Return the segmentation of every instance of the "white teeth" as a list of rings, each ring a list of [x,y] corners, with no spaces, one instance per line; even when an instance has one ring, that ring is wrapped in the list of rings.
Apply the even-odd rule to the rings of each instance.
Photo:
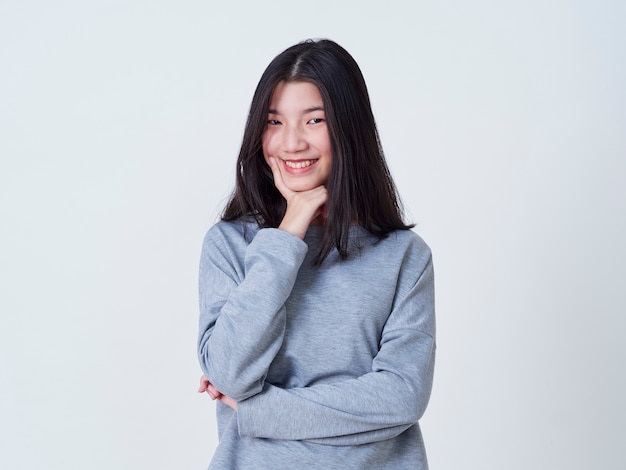
[[[285,165],[291,168],[298,169],[307,167],[311,165],[317,161],[318,160],[309,160],[295,161],[291,161],[285,160]]]

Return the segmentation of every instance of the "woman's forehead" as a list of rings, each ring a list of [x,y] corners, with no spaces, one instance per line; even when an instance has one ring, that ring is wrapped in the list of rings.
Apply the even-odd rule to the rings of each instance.
[[[324,102],[321,94],[318,88],[315,84],[304,81],[281,81],[275,88],[270,101],[269,112],[274,114],[295,113],[303,113],[324,110]]]

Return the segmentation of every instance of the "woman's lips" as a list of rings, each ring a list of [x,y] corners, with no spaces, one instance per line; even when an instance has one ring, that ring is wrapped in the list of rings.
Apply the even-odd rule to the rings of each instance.
[[[283,160],[284,167],[288,173],[293,174],[298,174],[306,172],[319,160],[317,159],[303,159],[301,160]]]

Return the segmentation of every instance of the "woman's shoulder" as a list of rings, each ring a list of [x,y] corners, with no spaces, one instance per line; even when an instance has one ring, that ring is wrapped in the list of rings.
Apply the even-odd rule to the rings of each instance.
[[[406,230],[397,230],[392,232],[383,240],[380,243],[388,253],[391,258],[393,252],[402,259],[402,264],[404,267],[409,266],[413,269],[423,270],[432,260],[432,253],[429,246],[420,235],[410,228]]]
[[[411,229],[391,231],[381,238],[360,226],[352,229],[352,244],[353,248],[352,253],[361,260],[369,260],[373,263],[388,266],[410,267],[412,269],[423,269],[431,261],[431,252],[430,248],[420,235]]]
[[[429,256],[431,252],[430,247],[425,241],[419,234],[412,230],[401,230],[403,231],[398,231],[403,233],[406,238],[407,244],[409,244],[412,248],[428,254]]]
[[[430,255],[430,248],[423,238],[412,229],[408,229],[404,230],[396,230],[388,234],[386,238],[380,242],[387,245],[391,248],[398,249],[404,248],[411,251],[424,253]]]

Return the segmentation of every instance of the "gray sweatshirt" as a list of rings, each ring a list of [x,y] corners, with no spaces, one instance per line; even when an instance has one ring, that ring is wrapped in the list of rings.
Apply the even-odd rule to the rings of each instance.
[[[350,228],[350,256],[342,261],[335,249],[320,267],[312,265],[321,243],[322,227],[310,227],[304,241],[280,229],[258,229],[256,224],[241,221],[217,223],[205,236],[200,265],[200,325],[198,351],[202,371],[220,392],[237,400],[237,411],[217,402],[219,443],[209,468],[222,469],[298,469],[302,468],[347,469],[428,469],[426,457],[418,421],[428,404],[432,383],[435,353],[434,287],[431,254],[427,244],[412,231],[396,231],[380,242],[360,226]]]

